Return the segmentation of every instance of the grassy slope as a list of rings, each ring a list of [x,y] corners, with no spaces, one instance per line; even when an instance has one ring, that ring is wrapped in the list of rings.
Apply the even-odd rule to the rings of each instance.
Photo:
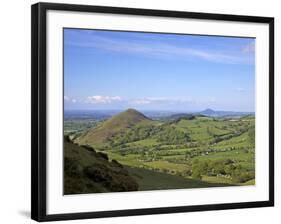
[[[108,139],[121,132],[125,132],[130,128],[138,124],[138,125],[153,122],[148,118],[139,112],[133,109],[129,109],[109,119],[104,122],[99,126],[95,128],[91,129],[77,139],[78,144],[83,144],[96,145],[106,143]]]
[[[173,148],[177,145],[166,145],[158,141],[152,137],[143,140],[127,143],[127,146],[132,149],[136,148],[136,150],[142,147],[152,147],[156,145],[161,145],[161,150],[152,152],[162,157],[159,160],[147,162],[142,162],[138,154],[132,154],[122,155],[115,153],[115,149],[107,151],[109,153],[110,157],[116,159],[125,165],[136,167],[144,167],[156,169],[169,169],[176,172],[187,170],[191,166],[187,166],[182,163],[170,161],[173,160],[184,160],[186,151],[193,150],[203,150],[209,147],[219,150],[223,152],[218,151],[212,152],[207,155],[199,155],[190,160],[196,159],[203,160],[219,160],[228,158],[233,159],[244,167],[248,167],[250,169],[254,169],[254,153],[245,153],[243,149],[238,148],[232,151],[222,151],[225,149],[232,147],[249,147],[248,133],[246,132],[239,136],[225,140],[213,145],[208,145],[208,142],[214,139],[214,135],[219,136],[224,136],[238,131],[242,127],[248,127],[254,124],[254,117],[247,117],[239,119],[227,120],[219,119],[215,119],[207,117],[197,117],[191,120],[183,119],[171,124],[170,125],[181,131],[185,132],[189,134],[193,142],[199,142],[200,146],[193,148],[189,147],[177,148]],[[99,127],[88,132],[79,139],[79,143],[92,145],[95,147],[99,144],[104,144],[107,138],[111,137],[120,132],[125,132],[135,125],[144,125],[153,123],[153,122],[137,111],[130,109],[106,121]],[[223,178],[205,177],[205,181],[214,182],[228,183],[230,181]]]
[[[117,162],[110,161],[99,153],[84,148],[67,141],[64,141],[64,193],[67,194],[92,193],[110,192],[129,191],[137,190],[138,186],[135,180],[131,177],[126,169],[121,165]]]
[[[234,186],[226,183],[222,184],[214,183],[209,183],[204,181],[196,180],[168,174],[163,173],[145,169],[141,168],[127,167],[127,168],[132,177],[133,176],[137,182],[139,186],[139,190],[156,190],[175,189],[198,188],[226,186]]]
[[[213,137],[213,135],[221,136],[229,134],[232,132],[236,131],[241,125],[241,123],[237,121],[224,121],[221,119],[216,119],[205,117],[196,117],[196,119],[190,120],[181,120],[176,124],[176,128],[186,132],[190,134],[192,140],[197,141],[202,141],[211,140]],[[244,121],[245,125],[246,124],[251,121]]]
[[[127,167],[121,167],[115,163],[111,162],[106,159],[99,157],[97,153],[88,150],[82,147],[69,142],[65,142],[65,164],[68,166],[65,169],[65,180],[64,184],[65,190],[65,194],[94,193],[136,190],[131,187],[138,185],[138,190],[159,190],[170,189],[193,188],[213,187],[222,186],[229,186],[231,185],[224,184],[208,183],[203,181],[190,179],[173,175],[167,174],[146,169],[126,166]],[[89,167],[94,170],[94,176],[90,177],[84,174],[84,170]],[[124,185],[129,188],[119,188],[124,187]],[[108,180],[102,179],[104,178],[108,178]]]
[[[201,117],[191,120],[181,120],[173,125],[179,130],[189,133],[194,141],[203,140],[207,141],[212,139],[214,135],[227,135],[239,130],[243,125],[248,126],[254,124],[254,119],[228,120],[224,121],[221,119],[216,119]],[[137,154],[130,154],[118,157],[114,152],[112,156],[117,158],[125,164],[137,167],[142,167],[142,166],[155,169],[168,169],[175,172],[181,172],[190,168],[186,165],[181,163],[168,162],[172,159],[184,159],[186,151],[191,150],[191,148],[174,149],[171,145],[165,149],[154,153],[163,157],[159,160],[150,162],[142,162],[137,159],[139,158]],[[231,151],[213,152],[208,155],[201,155],[197,156],[192,159],[207,160],[215,161],[229,158],[232,159],[237,163],[249,170],[255,170],[254,157],[254,153],[247,153],[242,149],[237,148],[237,149]],[[224,140],[210,147],[220,150],[231,147],[249,147],[249,142],[248,131],[239,136]],[[147,139],[126,144],[131,147],[152,146],[160,143],[153,139]],[[213,183],[231,183],[231,180],[223,177],[204,177],[204,180]],[[163,144],[161,147],[164,148]],[[247,183],[251,184],[252,182]]]
[[[253,179],[246,182],[242,184],[244,185],[255,185],[255,179]]]

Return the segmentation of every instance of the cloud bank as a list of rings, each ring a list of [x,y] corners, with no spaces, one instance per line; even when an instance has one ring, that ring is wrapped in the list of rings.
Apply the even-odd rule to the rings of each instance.
[[[153,105],[151,104],[160,105],[166,105],[191,103],[195,103],[195,102],[192,98],[188,97],[179,98],[159,97],[154,97],[136,98],[126,99],[120,96],[109,96],[93,95],[95,96],[79,97],[74,97],[64,96],[64,99],[65,103],[72,103],[93,104],[99,105],[112,104],[120,104],[129,106],[148,105]]]

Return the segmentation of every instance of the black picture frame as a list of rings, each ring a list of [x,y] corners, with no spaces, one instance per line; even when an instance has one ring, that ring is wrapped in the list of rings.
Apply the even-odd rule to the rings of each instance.
[[[31,70],[32,80],[31,87],[32,102],[31,109],[32,133],[31,177],[32,175],[31,186],[31,218],[37,221],[45,221],[66,220],[107,217],[125,216],[155,214],[215,210],[262,207],[274,206],[274,18],[266,17],[231,15],[174,11],[154,10],[148,9],[126,8],[66,4],[44,3],[32,4],[32,15],[31,20],[32,30],[31,34],[32,38],[31,59],[32,59]],[[47,124],[46,117],[46,34],[46,14],[48,10],[57,10],[81,12],[95,12],[131,15],[154,16],[181,18],[186,18],[212,20],[263,23],[269,25],[269,122],[269,200],[263,201],[236,203],[215,204],[188,206],[166,207],[107,211],[48,215],[46,212],[46,131]]]

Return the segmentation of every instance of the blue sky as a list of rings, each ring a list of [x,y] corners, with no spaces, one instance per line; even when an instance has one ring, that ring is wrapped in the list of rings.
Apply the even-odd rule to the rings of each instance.
[[[198,111],[210,108],[217,110],[246,111],[255,112],[255,40],[251,38],[219,37],[213,36],[186,35],[107,31],[96,30],[64,29],[64,102],[66,110],[73,109],[116,109],[121,110],[129,108],[134,108],[140,110]]]

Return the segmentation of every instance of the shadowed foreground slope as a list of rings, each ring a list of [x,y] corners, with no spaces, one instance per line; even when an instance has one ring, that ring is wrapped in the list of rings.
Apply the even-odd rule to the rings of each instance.
[[[79,146],[71,142],[66,138],[64,141],[64,194],[94,193],[105,192],[111,192],[134,191],[138,190],[138,185],[135,180],[131,177],[126,169],[121,164],[114,160],[109,162],[107,155],[105,153],[95,152],[92,148],[84,146]]]

